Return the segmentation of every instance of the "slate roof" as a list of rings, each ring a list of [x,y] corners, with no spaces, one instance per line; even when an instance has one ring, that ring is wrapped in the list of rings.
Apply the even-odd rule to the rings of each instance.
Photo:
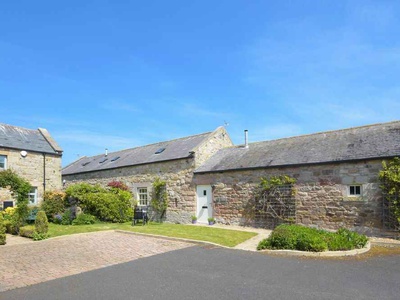
[[[76,161],[65,167],[62,171],[62,175],[68,175],[116,168],[130,166],[153,163],[192,157],[192,151],[212,134],[212,132],[208,132],[202,134],[190,136],[173,140],[161,142],[144,146],[108,153],[107,157],[103,154],[90,157],[84,157]],[[155,153],[163,148],[165,148],[161,153],[157,154]],[[107,160],[101,163],[100,162],[107,158]],[[113,161],[116,157],[117,159]]]
[[[260,142],[250,143],[248,149],[242,146],[238,146],[221,149],[204,164],[195,170],[195,173],[217,172],[221,171],[247,169],[322,163],[359,160],[377,158],[386,158],[400,156],[400,121],[377,124],[334,131],[324,132],[313,134]]]
[[[52,154],[57,154],[61,156],[62,150],[50,136],[46,129],[41,129],[34,130],[0,123],[0,147],[21,150],[29,151]]]

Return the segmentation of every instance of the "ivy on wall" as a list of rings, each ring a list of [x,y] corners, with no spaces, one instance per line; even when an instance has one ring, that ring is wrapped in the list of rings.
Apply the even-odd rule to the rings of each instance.
[[[261,227],[272,228],[282,223],[295,223],[296,205],[294,196],[296,192],[294,185],[296,183],[296,179],[286,175],[281,175],[279,176],[273,176],[268,178],[262,177],[258,186],[255,191],[253,199],[246,204],[244,211],[245,218],[256,226]]]
[[[28,204],[29,200],[28,199],[28,195],[31,189],[31,186],[29,182],[15,173],[15,172],[10,169],[0,172],[0,188],[6,188],[10,190],[14,199],[16,199],[16,206],[17,204],[16,213],[17,214],[16,218],[19,224],[19,225],[23,225],[29,213]]]
[[[400,158],[397,157],[387,162],[383,161],[382,165],[383,169],[379,173],[379,177],[381,184],[380,186],[383,193],[384,199],[388,210],[387,221],[392,224],[387,224],[391,227],[394,227],[400,229],[400,171]]]
[[[157,177],[153,183],[152,186],[152,198],[150,204],[155,213],[155,217],[160,221],[164,219],[168,205],[169,201],[168,200],[168,196],[166,188],[166,182]]]

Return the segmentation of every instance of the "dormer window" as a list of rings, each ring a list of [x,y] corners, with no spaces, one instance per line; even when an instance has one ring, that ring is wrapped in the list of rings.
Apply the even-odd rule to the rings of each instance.
[[[159,154],[163,152],[166,148],[164,147],[160,148],[155,152],[155,154]]]
[[[3,155],[0,155],[0,170],[4,170],[7,169],[7,156]]]

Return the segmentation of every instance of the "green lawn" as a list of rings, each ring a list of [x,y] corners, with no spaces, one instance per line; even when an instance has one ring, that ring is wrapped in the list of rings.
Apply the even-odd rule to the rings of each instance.
[[[194,240],[212,242],[224,246],[233,247],[253,237],[258,234],[251,232],[237,231],[204,226],[195,226],[179,224],[159,223],[150,223],[144,226],[141,225],[131,226],[131,223],[98,223],[91,225],[58,225],[50,223],[49,226],[49,233],[51,237],[80,233],[108,230],[123,230],[173,237],[185,238]]]

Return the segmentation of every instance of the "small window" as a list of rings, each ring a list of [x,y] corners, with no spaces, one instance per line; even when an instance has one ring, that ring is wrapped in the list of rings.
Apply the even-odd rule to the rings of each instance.
[[[103,163],[109,159],[105,158],[100,161],[99,162],[100,164]]]
[[[111,162],[113,162],[119,159],[120,157],[121,156],[116,156],[118,157],[113,157],[115,158],[111,159]]]
[[[82,162],[82,166],[85,166],[89,164],[90,162],[91,161],[83,163]]]
[[[28,195],[29,203],[31,205],[36,205],[37,203],[37,188],[35,187],[33,187]]]
[[[159,154],[163,152],[166,148],[164,147],[160,148],[155,152],[155,154]]]
[[[7,156],[3,155],[0,155],[0,170],[4,170],[7,169]]]
[[[350,185],[349,188],[348,192],[349,196],[361,196],[361,194],[362,190],[361,185]]]
[[[147,187],[139,187],[138,189],[137,187],[138,197],[138,205],[141,206],[148,206],[148,191]]]

